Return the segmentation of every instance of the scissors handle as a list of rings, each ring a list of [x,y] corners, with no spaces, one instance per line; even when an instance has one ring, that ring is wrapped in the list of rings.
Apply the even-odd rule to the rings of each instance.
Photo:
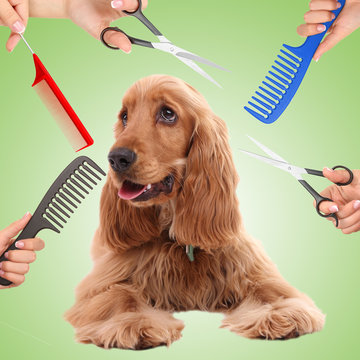
[[[325,214],[320,211],[320,204],[325,201],[329,201],[332,202],[333,200],[322,196],[314,189],[304,180],[298,180],[313,197],[315,199],[316,205],[316,210],[318,214],[322,217],[327,218],[331,217],[335,219],[336,223],[336,227],[338,227],[338,219],[335,213]]]
[[[354,176],[352,171],[348,168],[344,166],[340,165],[336,166],[335,166],[332,168],[333,170],[341,168],[342,169],[347,171],[349,175],[349,179],[347,182],[343,183],[334,183],[338,186],[346,186],[352,183]],[[321,171],[311,169],[307,169],[307,168],[305,169],[307,173],[312,175],[324,177],[323,172]]]
[[[138,0],[138,7],[136,11],[131,12],[123,10],[122,12],[126,14],[126,15],[133,16],[135,17],[145,25],[154,35],[158,36],[162,36],[161,32],[146,18],[142,11],[142,1],[140,0]]]
[[[116,50],[120,50],[118,49],[120,48],[109,45],[104,39],[106,32],[111,31],[115,31],[123,33],[130,41],[133,44],[146,47],[153,48],[153,46],[151,42],[136,38],[130,36],[120,29],[116,27],[107,27],[101,32],[100,39],[105,46],[111,49]]]

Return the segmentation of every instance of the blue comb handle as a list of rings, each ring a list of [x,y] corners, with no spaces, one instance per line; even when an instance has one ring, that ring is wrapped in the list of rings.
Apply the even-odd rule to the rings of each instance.
[[[305,75],[315,52],[328,30],[334,22],[343,8],[346,0],[337,0],[342,6],[338,9],[333,11],[335,18],[331,21],[324,23],[326,30],[320,34],[309,36],[301,46],[297,47],[293,47],[286,44],[282,44],[285,49],[280,50],[281,54],[278,55],[275,62],[262,84],[256,92],[257,97],[251,97],[257,102],[256,106],[252,100],[248,102],[249,106],[244,107],[251,115],[264,123],[269,124],[277,120],[285,110],[291,101],[299,87]]]

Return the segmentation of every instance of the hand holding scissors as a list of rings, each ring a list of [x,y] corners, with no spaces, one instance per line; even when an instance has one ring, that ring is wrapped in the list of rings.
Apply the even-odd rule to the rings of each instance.
[[[321,192],[321,195],[331,198],[338,207],[340,209],[336,214],[339,220],[338,228],[345,234],[349,234],[360,231],[360,170],[352,170],[354,178],[351,184],[342,188],[333,184],[329,186]],[[346,170],[339,170],[333,171],[332,169],[324,168],[323,173],[326,178],[334,183],[341,182],[346,182],[349,176]],[[326,206],[330,203],[326,203],[319,208],[325,212],[330,207]]]
[[[268,148],[249,136],[250,139],[270,157],[266,157],[246,151],[242,150],[241,151],[252,157],[256,158],[273,166],[281,169],[288,172],[297,179],[306,190],[312,195],[315,200],[317,213],[322,217],[329,218],[333,218],[337,228],[339,225],[339,220],[337,216],[334,212],[329,214],[325,214],[321,212],[320,207],[323,202],[328,201],[333,202],[333,200],[327,197],[320,195],[316,190],[312,188],[310,184],[304,180],[301,175],[303,174],[307,174],[324,177],[324,175],[322,171],[305,168],[301,168],[297,166],[289,164],[288,162]],[[344,166],[339,165],[334,167],[333,166],[333,170],[338,169],[342,169],[348,173],[347,180],[342,181],[335,184],[336,186],[341,187],[346,186],[351,184],[354,178],[354,174],[351,170]]]
[[[157,49],[171,54],[204,77],[218,86],[221,87],[217,82],[194,62],[195,61],[211,66],[224,71],[229,71],[210,61],[183,49],[179,48],[170,41],[148,20],[142,12],[142,1],[138,0],[139,5],[136,11],[130,12],[123,10],[125,14],[136,18],[142,23],[158,38],[160,42],[152,42],[132,37],[128,35],[123,31],[116,27],[106,27],[101,33],[100,38],[104,45],[113,50],[118,50],[118,48],[110,45],[104,40],[105,34],[109,31],[115,31],[123,33],[130,41],[133,44],[145,47]]]

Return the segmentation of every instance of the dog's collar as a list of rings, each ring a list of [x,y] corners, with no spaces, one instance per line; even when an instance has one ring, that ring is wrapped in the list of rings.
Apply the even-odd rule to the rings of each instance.
[[[188,257],[191,263],[192,262],[194,261],[194,257],[193,252],[194,249],[192,245],[186,245],[185,250]]]
[[[194,247],[191,245],[185,245],[185,252],[190,262],[193,262],[194,260]],[[176,240],[173,238],[172,240],[175,242]]]

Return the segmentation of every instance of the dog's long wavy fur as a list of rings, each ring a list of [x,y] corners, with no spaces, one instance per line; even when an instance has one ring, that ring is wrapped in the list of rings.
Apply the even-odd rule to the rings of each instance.
[[[224,313],[223,327],[248,338],[285,339],[320,330],[324,323],[324,316],[309,298],[288,284],[264,252],[260,244],[247,234],[242,223],[236,192],[238,178],[233,162],[225,123],[213,113],[203,97],[194,89],[179,79],[159,75],[141,79],[130,88],[124,98],[129,114],[129,124],[125,130],[120,120],[115,127],[115,148],[121,146],[131,147],[138,154],[139,164],[135,174],[146,183],[159,181],[171,172],[176,179],[172,193],[141,204],[119,198],[117,194],[121,181],[111,169],[101,197],[100,226],[95,235],[92,252],[94,263],[93,271],[78,285],[75,305],[67,312],[66,319],[75,327],[77,340],[107,348],[111,347],[141,349],[171,343],[180,338],[184,323],[172,316],[175,311],[198,310]],[[162,104],[169,106],[179,115],[175,126],[161,125],[154,120],[155,109]],[[191,244],[194,248],[195,262],[190,262],[184,249]]]

